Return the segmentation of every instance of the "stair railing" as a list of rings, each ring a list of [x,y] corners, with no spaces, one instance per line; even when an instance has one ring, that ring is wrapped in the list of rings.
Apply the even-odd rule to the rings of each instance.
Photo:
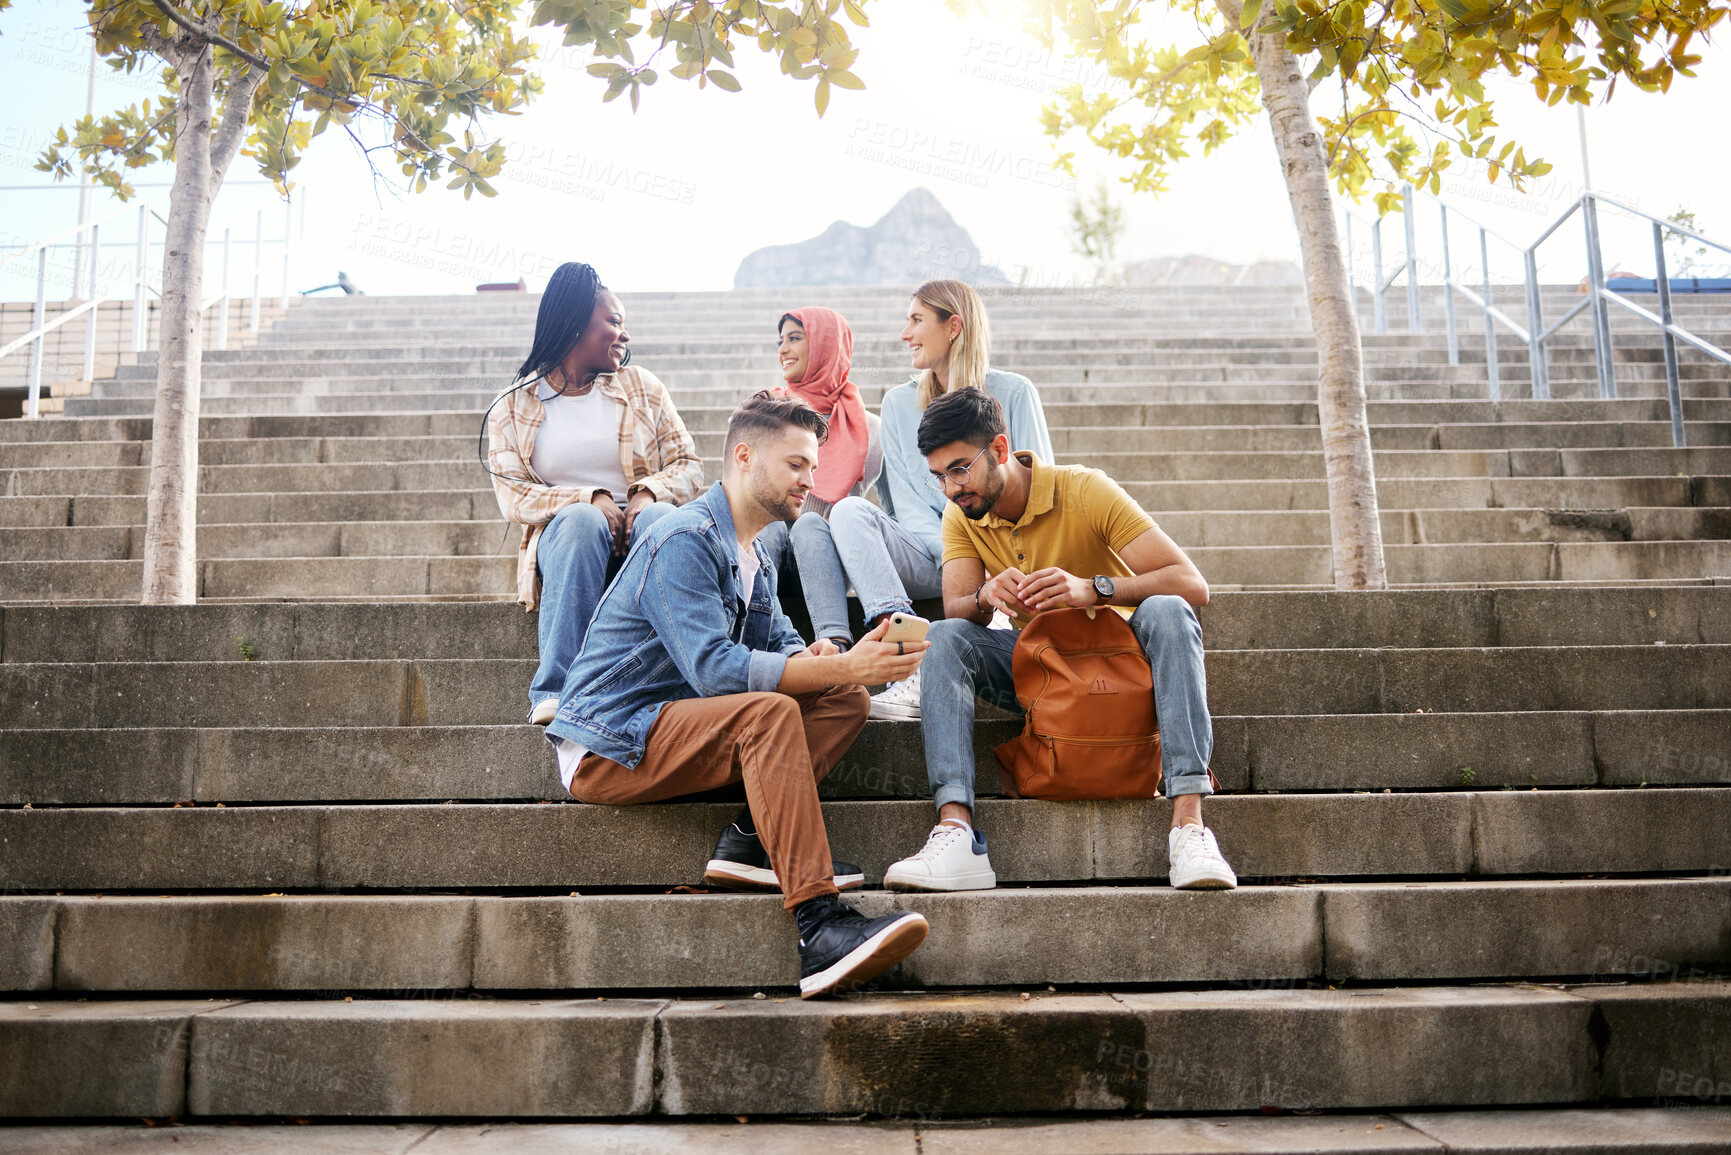
[[[26,417],[38,418],[46,335],[81,316],[87,317],[81,381],[94,380],[98,310],[102,304],[131,295],[133,307],[129,351],[145,352],[150,342],[148,304],[150,296],[160,297],[160,286],[152,283],[151,234],[153,220],[166,228],[166,216],[148,203],[124,208],[22,248],[20,252],[0,259],[0,268],[35,257],[36,283],[31,330],[0,347],[0,359],[29,346],[30,359],[26,375]],[[82,287],[88,291],[84,300],[49,320],[45,320],[50,250],[70,246],[81,251],[88,244],[88,285],[72,285],[74,294]],[[234,219],[240,221],[253,216],[253,259],[249,332],[259,332],[265,244],[283,245],[281,306],[286,307],[290,298],[290,252],[292,245],[292,210],[286,206],[282,239],[265,237],[263,208]],[[111,281],[104,290],[100,282],[101,226],[134,211],[137,215],[132,271],[125,281]],[[230,273],[235,224],[227,224],[221,230],[221,274],[218,292],[200,302],[200,314],[215,310],[215,349],[227,349],[230,326]],[[206,247],[216,243],[213,230],[208,230]],[[75,264],[75,277],[86,272],[83,263]]]
[[[1663,345],[1672,444],[1686,446],[1677,347],[1679,339],[1714,359],[1731,365],[1731,352],[1677,324],[1673,310],[1671,281],[1664,246],[1667,233],[1731,254],[1731,246],[1593,191],[1584,192],[1532,242],[1524,246],[1503,236],[1443,200],[1408,185],[1403,188],[1405,259],[1384,277],[1381,216],[1370,222],[1373,321],[1377,335],[1388,333],[1386,294],[1395,281],[1405,275],[1409,332],[1420,331],[1419,252],[1415,237],[1416,197],[1423,196],[1438,207],[1441,230],[1441,273],[1449,365],[1460,364],[1456,303],[1457,295],[1482,312],[1486,352],[1488,396],[1493,402],[1502,398],[1496,326],[1500,325],[1528,346],[1532,397],[1540,401],[1551,398],[1546,343],[1585,310],[1590,312],[1598,393],[1604,400],[1618,397],[1609,308],[1612,303],[1659,329]],[[1604,266],[1598,211],[1601,204],[1648,222],[1652,234],[1659,313],[1653,313],[1610,287]],[[1537,250],[1578,212],[1582,214],[1588,270],[1583,297],[1552,324],[1544,325]],[[1527,324],[1519,324],[1494,303],[1489,258],[1492,239],[1520,256]],[[1450,217],[1477,231],[1481,282],[1476,290],[1455,277],[1450,244]],[[1356,214],[1345,212],[1345,237],[1349,255],[1353,252],[1352,227]],[[1353,261],[1348,259],[1349,283],[1357,296]]]

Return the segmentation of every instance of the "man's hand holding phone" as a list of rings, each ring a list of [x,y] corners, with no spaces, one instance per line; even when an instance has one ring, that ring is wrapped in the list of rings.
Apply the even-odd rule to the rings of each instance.
[[[915,672],[929,643],[925,640],[907,641],[885,640],[892,625],[891,618],[886,618],[850,648],[843,657],[850,663],[850,679],[861,685],[885,684],[905,680]],[[922,622],[911,615],[903,615],[915,622]]]

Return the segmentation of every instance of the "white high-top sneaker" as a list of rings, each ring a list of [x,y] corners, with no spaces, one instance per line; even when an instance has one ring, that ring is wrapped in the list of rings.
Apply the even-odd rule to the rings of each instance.
[[[1221,855],[1214,832],[1199,824],[1185,824],[1170,830],[1168,844],[1170,869],[1169,874],[1170,886],[1179,889],[1232,889],[1237,887],[1236,875]]]
[[[918,669],[905,681],[890,684],[882,693],[871,697],[870,717],[876,719],[919,720],[921,716],[920,709],[920,675]]]
[[[890,890],[947,891],[991,889],[995,887],[995,873],[990,865],[985,839],[976,831],[971,834],[967,828],[945,822],[933,827],[923,848],[914,855],[893,864],[885,873],[884,884]]]

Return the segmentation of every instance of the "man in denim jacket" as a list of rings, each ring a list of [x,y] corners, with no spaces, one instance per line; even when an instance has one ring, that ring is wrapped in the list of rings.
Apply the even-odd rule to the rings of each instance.
[[[864,875],[831,859],[816,787],[864,726],[870,704],[864,685],[900,680],[916,670],[926,643],[885,643],[882,625],[845,653],[825,639],[807,648],[777,605],[774,574],[754,540],[765,526],[798,518],[811,485],[827,423],[803,401],[758,393],[732,414],[724,444],[724,478],[704,495],[661,519],[634,549],[598,606],[582,651],[569,673],[548,736],[557,745],[561,776],[573,798],[608,805],[654,802],[743,782],[748,805],[722,835],[704,875],[710,885],[747,889],[780,889],[799,929],[802,998],[856,987],[912,953],[928,932],[924,917],[910,911],[868,920],[838,901],[838,884],[858,886]]]

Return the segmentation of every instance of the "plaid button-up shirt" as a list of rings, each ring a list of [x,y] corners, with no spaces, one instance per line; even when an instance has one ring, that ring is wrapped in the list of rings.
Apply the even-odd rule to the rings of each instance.
[[[594,487],[545,484],[530,465],[536,437],[547,413],[534,385],[505,393],[490,412],[487,423],[489,440],[488,463],[498,503],[506,519],[524,526],[517,573],[519,602],[532,611],[538,606],[540,593],[536,548],[540,534],[558,512],[574,502],[590,502]],[[694,443],[662,383],[649,371],[630,366],[596,378],[596,389],[624,406],[618,437],[621,470],[630,483],[630,492],[647,489],[657,500],[682,504],[702,491],[702,468]],[[621,506],[630,494],[619,496]]]

